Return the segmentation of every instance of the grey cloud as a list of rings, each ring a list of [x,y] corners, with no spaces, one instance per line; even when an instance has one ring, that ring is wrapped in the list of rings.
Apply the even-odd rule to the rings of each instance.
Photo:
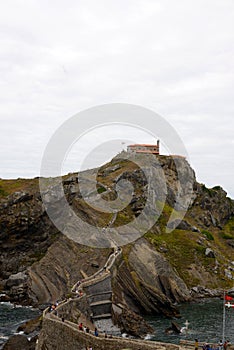
[[[234,149],[232,132],[234,128],[233,113],[234,50],[233,43],[234,4],[232,0],[211,0],[203,1],[181,0],[174,2],[168,0],[106,1],[56,1],[56,4],[45,0],[25,2],[16,0],[13,8],[8,1],[0,4],[0,51],[1,127],[0,131],[1,149],[0,155],[1,167],[0,177],[30,176],[33,172],[39,174],[41,156],[48,140],[59,125],[72,115],[83,109],[99,104],[115,102],[135,103],[152,109],[166,118],[174,127],[182,138],[189,152],[191,162],[199,176],[199,180],[211,184],[218,182],[234,197],[234,186],[231,175],[233,171],[233,162],[227,160],[232,156]]]

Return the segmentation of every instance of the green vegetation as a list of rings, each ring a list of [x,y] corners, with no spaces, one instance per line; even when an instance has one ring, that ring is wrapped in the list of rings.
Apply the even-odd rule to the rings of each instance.
[[[3,198],[17,191],[35,191],[39,189],[39,183],[38,178],[32,179],[24,179],[18,178],[20,179],[16,179],[6,180],[0,179],[0,198]]]
[[[221,237],[224,239],[233,239],[234,238],[232,234],[227,233],[223,232],[221,232]]]
[[[98,187],[97,192],[100,194],[107,191],[106,190],[104,187],[103,187]]]
[[[188,286],[192,286],[198,283],[197,277],[191,273],[191,267],[199,264],[206,265],[211,271],[214,266],[214,262],[209,258],[205,257],[205,248],[197,243],[197,232],[196,234],[189,231],[179,230],[176,229],[169,234],[164,233],[159,235],[152,232],[147,233],[145,236],[156,248],[159,252],[163,247],[165,257],[167,258],[170,263],[176,270]]]
[[[4,197],[8,196],[8,192],[6,192],[4,188],[0,185],[0,197]]]
[[[218,186],[215,186],[211,189],[213,190],[217,190],[215,191],[219,190],[218,191],[222,189],[221,186],[217,185]]]
[[[203,183],[201,186],[203,191],[209,195],[211,197],[215,196],[216,194],[217,196],[217,191],[221,191],[219,190],[223,189],[219,186],[215,186],[212,188],[207,188]]]
[[[230,219],[229,220],[224,227],[224,235],[228,236],[229,238],[234,239],[234,217],[233,217]]]
[[[195,233],[190,231],[180,230],[175,229],[175,230],[168,234],[167,233],[157,234],[151,231],[146,234],[145,237],[159,252],[162,251],[165,257],[174,268],[187,285],[189,288],[200,283],[204,272],[207,279],[207,273],[210,275],[209,280],[209,284],[210,288],[217,288],[221,282],[225,285],[233,283],[223,279],[223,271],[219,270],[216,275],[217,279],[212,277],[213,275],[215,264],[215,259],[206,256],[205,251],[207,247],[198,243],[199,233]]]
[[[208,240],[213,241],[214,239],[213,235],[208,231],[206,230],[202,230],[201,233],[205,235]]]

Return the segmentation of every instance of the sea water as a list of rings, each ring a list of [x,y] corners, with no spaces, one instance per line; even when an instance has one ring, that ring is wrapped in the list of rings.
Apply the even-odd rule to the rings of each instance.
[[[146,320],[154,329],[154,334],[147,337],[147,339],[173,343],[179,343],[180,339],[185,339],[194,341],[196,337],[202,342],[211,342],[215,343],[222,339],[223,323],[223,301],[219,299],[206,299],[195,302],[191,302],[176,306],[180,309],[181,318],[177,319],[173,319],[180,327],[184,327],[186,320],[189,322],[188,331],[181,334],[168,334],[164,331],[171,326],[171,322],[172,320],[160,315],[154,316],[147,316]],[[12,335],[16,333],[18,326],[28,320],[37,317],[40,313],[39,311],[30,307],[23,307],[18,305],[14,305],[10,303],[0,303],[0,349],[5,341]],[[226,338],[234,344],[234,308],[226,309],[225,326],[225,332]]]
[[[17,334],[17,330],[18,326],[28,320],[36,317],[40,314],[39,310],[31,308],[32,307],[23,307],[19,305],[14,305],[10,303],[2,302],[0,304],[0,350],[6,341],[11,335]]]
[[[219,299],[204,299],[197,302],[191,302],[176,306],[180,309],[181,318],[173,319],[181,328],[185,326],[186,320],[189,322],[188,330],[180,334],[168,334],[164,331],[171,326],[171,320],[162,316],[150,316],[146,317],[146,321],[154,328],[154,334],[150,338],[150,339],[164,342],[179,343],[180,339],[192,340],[193,342],[195,338],[202,342],[208,342],[217,343],[222,338],[223,326],[223,301]],[[234,344],[234,308],[225,308],[225,338]]]

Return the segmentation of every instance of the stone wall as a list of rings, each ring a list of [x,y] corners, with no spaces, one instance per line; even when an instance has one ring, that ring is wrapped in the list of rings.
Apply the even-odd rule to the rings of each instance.
[[[53,315],[47,314],[43,321],[43,326],[36,349],[37,350],[85,350],[87,346],[92,346],[94,350],[121,350],[125,349],[132,350],[149,350],[153,349],[158,350],[179,350],[180,348],[178,345],[163,343],[140,340],[121,338],[115,337],[106,339],[102,336],[96,337],[94,335],[79,331],[75,325],[67,321],[63,322]]]
[[[110,291],[112,290],[111,283],[111,276],[110,274],[106,276],[103,276],[103,278],[98,279],[91,284],[92,285],[86,286],[84,284],[83,288],[85,292],[88,296],[90,295],[94,295],[100,293],[101,293],[104,291]]]
[[[62,317],[66,320],[68,320],[77,323],[78,319],[81,314],[81,313],[87,317],[88,319],[91,312],[91,308],[90,310],[89,304],[85,295],[83,297],[75,299],[68,300],[67,302],[64,302],[57,307],[56,310],[58,317],[62,318]],[[44,318],[46,318],[46,313],[44,313]]]
[[[88,296],[88,299],[90,303],[97,302],[103,300],[112,300],[112,291],[105,291],[103,292],[91,295]]]

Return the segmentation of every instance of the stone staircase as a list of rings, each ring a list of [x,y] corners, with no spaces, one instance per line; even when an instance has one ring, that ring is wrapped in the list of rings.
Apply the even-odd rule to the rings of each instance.
[[[92,279],[88,281],[84,281],[82,287],[84,291],[91,310],[91,318],[93,322],[100,332],[115,335],[121,335],[120,330],[113,324],[112,319],[112,296],[111,273],[111,269],[114,264],[116,260],[116,257],[120,255],[122,251],[117,249],[109,257],[103,269],[102,273],[98,274]]]
[[[82,289],[87,299],[91,313],[90,317],[93,322],[98,329],[100,333],[105,333],[113,335],[121,335],[120,329],[113,325],[112,318],[112,293],[111,276],[111,272],[113,268],[118,257],[122,256],[122,249],[115,246],[114,251],[108,258],[106,263],[103,268],[102,268],[93,275],[86,278],[81,281],[83,282],[78,281],[72,288],[72,292],[75,298],[77,290]],[[116,217],[114,214],[114,218]]]

